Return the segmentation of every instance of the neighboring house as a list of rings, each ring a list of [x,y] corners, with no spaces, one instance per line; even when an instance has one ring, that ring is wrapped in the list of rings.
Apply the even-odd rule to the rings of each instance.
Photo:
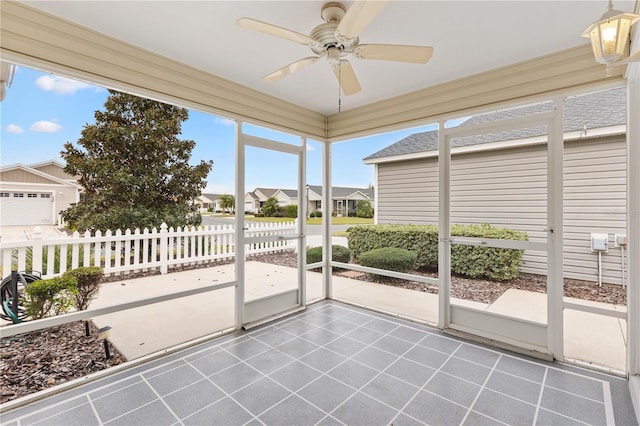
[[[222,210],[220,204],[220,194],[203,193],[195,199],[194,203],[198,206],[200,212],[207,212],[211,208],[213,212],[217,211]]]
[[[77,178],[63,172],[64,165],[54,161],[49,161],[29,165],[15,164],[0,168],[0,226],[21,226],[54,225],[61,224],[60,212],[80,200],[81,187],[77,182]]]
[[[626,89],[616,89],[567,99],[565,106],[564,202],[564,271],[567,278],[598,281],[598,254],[591,252],[591,233],[609,234],[609,251],[602,256],[602,280],[608,283],[622,283],[622,249],[614,246],[614,235],[626,233]],[[502,227],[528,231],[531,241],[546,241],[547,191],[547,153],[545,128],[532,128],[451,140],[451,223],[489,223]],[[375,165],[376,204],[375,209],[376,223],[438,224],[438,132],[432,131],[411,135],[365,158],[364,163]],[[548,103],[469,118],[462,126],[519,115],[526,115],[550,110],[552,104]],[[546,275],[546,258],[543,254],[526,252],[521,271]]]
[[[276,188],[255,188],[254,191],[245,194],[245,211],[254,212],[259,212],[263,205],[266,200],[274,195],[280,189]]]
[[[285,189],[279,189],[271,196],[277,199],[280,206],[293,205],[298,205],[298,195],[297,190]]]
[[[340,216],[345,216],[356,211],[357,201],[362,200],[369,201],[373,207],[374,201],[374,188],[332,187],[333,212]],[[256,188],[253,192],[250,192],[245,195],[245,210],[255,212],[260,210],[267,198],[271,197],[275,197],[281,206],[288,205],[298,205],[298,195],[297,190],[287,189]],[[318,185],[309,185],[307,191],[308,204],[307,209],[310,212],[322,209],[322,187]]]
[[[260,205],[260,201],[257,195],[253,192],[248,192],[245,194],[244,205],[244,211],[254,213],[259,211]]]
[[[346,216],[350,213],[356,213],[357,202],[361,200],[365,200],[370,202],[373,207],[374,203],[374,188],[337,187],[332,188],[333,211],[338,216]],[[315,185],[309,185],[309,211],[320,210],[322,206],[321,202],[322,196],[322,187]]]

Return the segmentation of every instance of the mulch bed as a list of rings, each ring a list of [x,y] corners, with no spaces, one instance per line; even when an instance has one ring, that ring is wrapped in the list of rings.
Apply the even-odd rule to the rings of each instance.
[[[106,359],[102,342],[97,339],[96,327],[91,323],[91,336],[86,337],[84,322],[79,321],[73,323],[12,337],[0,339],[0,387],[1,391],[0,404],[103,369],[120,364],[127,360],[111,345],[112,359]],[[518,278],[503,283],[484,280],[453,276],[451,280],[451,296],[484,303],[491,303],[501,296],[505,291],[511,288],[546,293],[546,276],[521,273]],[[565,279],[565,296],[588,300],[621,305],[626,305],[626,291],[620,286],[608,286],[598,287],[596,283]],[[438,286],[386,277],[377,281],[365,274],[359,274],[353,278],[423,292],[438,293]],[[296,253],[291,251],[252,256],[248,260],[265,262],[293,268],[297,267]],[[233,262],[232,259],[221,262],[186,266],[175,270],[181,270],[206,267]],[[418,275],[437,278],[437,271],[418,271]],[[134,277],[155,275],[156,271],[137,273]],[[117,281],[126,277],[116,275],[104,281]],[[340,275],[345,271],[335,270],[334,275]],[[126,279],[134,278],[131,274]]]
[[[0,404],[92,373],[122,363],[126,359],[110,344],[111,359],[106,359],[103,342],[97,339],[97,328],[90,322],[90,336],[85,336],[85,325],[82,320],[72,323],[15,336],[0,339],[0,387],[1,391]]]

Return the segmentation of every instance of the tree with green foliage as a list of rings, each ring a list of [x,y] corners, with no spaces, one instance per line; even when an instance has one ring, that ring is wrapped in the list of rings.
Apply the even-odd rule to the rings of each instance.
[[[193,166],[188,163],[196,141],[179,139],[182,123],[188,119],[188,111],[183,108],[115,91],[110,91],[103,110],[95,111],[95,124],[86,124],[76,146],[67,141],[61,154],[66,163],[65,172],[79,177],[79,184],[85,189],[85,199],[62,212],[62,216],[70,228],[80,231],[93,230],[149,228],[158,227],[164,222],[173,227],[200,224],[202,219],[193,201],[206,185],[205,179],[213,165],[213,161],[202,161]]]
[[[229,194],[224,194],[220,196],[220,205],[221,209],[225,212],[234,212],[235,210],[235,197]]]
[[[275,197],[269,197],[264,203],[261,209],[262,213],[267,217],[272,217],[276,215],[276,213],[280,211],[280,207],[279,202]]]
[[[358,200],[356,206],[356,213],[357,217],[364,218],[373,218],[374,214],[374,210],[371,204],[368,200]]]

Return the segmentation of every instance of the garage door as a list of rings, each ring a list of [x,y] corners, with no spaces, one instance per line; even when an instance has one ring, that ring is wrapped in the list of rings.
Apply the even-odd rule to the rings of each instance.
[[[53,201],[51,193],[33,192],[0,192],[0,225],[5,226],[38,225],[45,224],[52,224],[52,217]]]

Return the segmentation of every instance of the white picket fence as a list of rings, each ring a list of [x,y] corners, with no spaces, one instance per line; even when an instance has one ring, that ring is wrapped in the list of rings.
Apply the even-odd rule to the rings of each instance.
[[[5,240],[0,241],[0,257],[2,261],[2,277],[8,276],[11,270],[40,272],[43,278],[55,276],[80,266],[98,266],[103,268],[105,275],[120,273],[133,273],[154,270],[167,273],[170,267],[176,267],[207,263],[233,258],[235,254],[235,227],[230,225],[217,225],[175,229],[163,223],[159,229],[129,230],[106,231],[104,234],[99,231],[92,235],[89,231],[83,234],[76,232],[72,235],[63,234],[43,236],[39,228],[34,229],[31,239]],[[276,236],[296,235],[297,226],[295,222],[287,223],[247,223],[245,237]],[[245,254],[250,255],[281,251],[296,248],[296,240],[286,239],[247,244]]]

